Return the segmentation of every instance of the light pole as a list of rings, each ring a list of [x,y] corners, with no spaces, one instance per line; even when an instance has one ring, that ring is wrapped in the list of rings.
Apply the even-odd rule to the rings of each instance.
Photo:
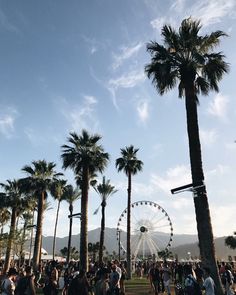
[[[119,230],[117,231],[118,235],[118,258],[120,263],[121,254],[120,256],[121,245],[120,238],[121,240],[120,234],[121,236],[121,230]]]
[[[32,251],[33,237],[33,229],[37,228],[36,227],[36,225],[34,224],[30,225],[29,226],[28,224],[27,229],[31,229],[30,240],[30,244],[29,259],[29,265],[31,265],[31,259]]]
[[[69,233],[68,242],[67,253],[67,257],[66,261],[68,265],[69,264],[70,258],[71,243],[72,229],[72,220],[74,217],[77,218],[81,218],[81,213],[76,213],[68,215],[69,220],[70,220]]]

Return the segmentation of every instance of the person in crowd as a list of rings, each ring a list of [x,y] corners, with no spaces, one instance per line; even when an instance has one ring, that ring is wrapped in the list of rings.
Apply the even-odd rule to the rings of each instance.
[[[150,281],[151,286],[154,291],[156,295],[157,295],[159,291],[160,293],[160,272],[158,263],[153,263],[152,267],[150,268],[148,276]]]
[[[90,286],[87,278],[86,273],[84,270],[80,270],[80,271],[75,273],[75,277],[72,280],[69,286],[68,291],[68,295],[89,295],[89,290]]]
[[[127,277],[127,273],[125,268],[123,264],[120,264],[121,271],[120,286],[120,295],[125,295],[125,281]]]
[[[163,271],[162,269],[163,273],[162,274],[164,286],[166,291],[168,295],[171,295],[170,285],[171,271],[167,263],[165,261],[163,265]]]
[[[203,283],[202,289],[205,290],[205,295],[215,295],[215,284],[213,279],[211,278],[210,273],[210,269],[207,267],[205,267],[204,270],[205,275],[205,279]]]
[[[14,295],[15,290],[16,286],[15,284],[18,273],[15,268],[10,268],[7,274],[7,277],[2,281],[1,285],[2,295]]]
[[[110,293],[115,295],[119,295],[120,289],[120,277],[121,277],[119,273],[117,271],[117,265],[115,264],[114,263],[111,267],[111,271],[109,281],[109,289]]]
[[[184,290],[186,295],[200,295],[201,293],[201,289],[194,275],[193,268],[192,270],[192,265],[185,265],[185,274],[186,276],[184,284],[185,285]]]
[[[232,270],[231,266],[228,264],[226,264],[225,267],[225,271],[223,275],[225,284],[225,287],[226,295],[234,295],[233,287],[233,283],[234,279],[231,269]]]
[[[204,272],[202,268],[201,268],[199,263],[197,263],[195,268],[194,270],[196,277],[196,279],[198,283],[200,286],[200,288],[203,284],[203,280],[204,282],[203,278]]]
[[[108,279],[108,270],[105,268],[101,269],[100,272],[99,278],[96,282],[94,287],[95,295],[107,295],[108,293],[109,288]]]
[[[26,266],[25,271],[25,275],[19,278],[15,292],[16,295],[36,295],[36,292],[34,284],[34,280],[35,278],[33,274],[31,266]]]

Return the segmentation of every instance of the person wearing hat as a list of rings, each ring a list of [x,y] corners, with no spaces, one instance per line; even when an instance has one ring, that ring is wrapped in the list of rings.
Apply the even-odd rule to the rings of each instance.
[[[2,295],[14,295],[15,287],[16,287],[15,284],[16,278],[18,274],[15,268],[10,268],[7,274],[7,278],[4,279],[1,285],[2,293]]]

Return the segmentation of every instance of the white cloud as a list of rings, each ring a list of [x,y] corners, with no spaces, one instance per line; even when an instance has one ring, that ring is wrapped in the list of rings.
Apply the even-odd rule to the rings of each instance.
[[[229,143],[225,143],[225,148],[231,151],[235,151],[236,149],[236,138],[235,141],[230,143],[228,142]]]
[[[221,22],[222,18],[227,16],[231,16],[236,7],[236,1],[234,0],[212,0],[204,1],[206,0],[203,0],[196,2],[193,6],[189,11],[187,11],[188,16],[190,15],[198,19],[200,19],[202,24],[206,26],[217,23]]]
[[[172,16],[174,10],[177,14],[175,20],[170,16],[163,16],[155,19],[151,21],[152,27],[160,31],[164,24],[169,24],[174,27],[178,27],[181,20],[190,16],[195,19],[200,19],[202,25],[207,26],[221,22],[223,18],[228,17],[235,18],[236,8],[236,0],[207,0],[209,1],[201,0],[197,1],[191,6],[187,6],[190,2],[183,0],[175,0],[171,6],[170,12]]]
[[[170,23],[167,17],[159,17],[161,18],[157,18],[151,21],[151,25],[152,27],[160,32],[161,32],[161,30],[164,24],[169,23]]]
[[[76,104],[72,105],[69,101],[65,99],[61,99],[59,102],[60,111],[68,121],[70,124],[70,129],[77,132],[83,129],[87,129],[89,130],[96,131],[98,128],[99,122],[96,117],[95,106],[97,103],[96,97],[92,96],[84,95],[80,104]]]
[[[214,97],[213,102],[212,100],[209,104],[208,110],[207,108],[208,113],[221,119],[226,119],[227,115],[227,108],[229,101],[228,97],[223,95],[220,93],[219,93]]]
[[[204,146],[209,146],[213,145],[216,141],[218,137],[218,135],[216,131],[217,130],[206,130],[200,129],[199,133],[200,133],[201,144],[206,145]]]
[[[235,217],[236,205],[233,203],[228,203],[221,206],[214,206],[214,204],[213,203],[210,209],[211,209],[212,222],[214,230],[214,235],[217,236],[223,236],[232,235],[235,230],[235,224],[233,221]]]
[[[139,71],[133,71],[123,75],[115,79],[110,79],[108,83],[109,83],[110,87],[114,88],[115,90],[119,88],[132,88],[136,86],[139,83],[144,81],[146,77],[143,70]]]
[[[137,109],[138,115],[141,121],[142,122],[146,122],[149,117],[149,105],[147,100],[140,100],[139,102],[138,100]]]
[[[6,137],[6,138],[10,138],[13,134],[15,129],[14,126],[16,118],[18,115],[18,113],[16,109],[15,108],[7,107],[8,108],[3,108],[1,112],[0,113],[0,133]]]
[[[113,57],[114,61],[111,68],[116,69],[122,65],[124,61],[130,58],[136,54],[137,54],[140,49],[142,48],[143,44],[144,43],[139,42],[139,43],[133,46],[128,47],[126,46],[121,47],[120,51],[122,52],[118,55],[119,54],[113,54]]]
[[[229,166],[225,165],[218,164],[215,168],[207,171],[206,173],[207,177],[212,176],[212,177],[217,176],[228,174],[231,170],[231,168]]]
[[[186,184],[192,183],[191,178],[190,167],[184,165],[180,165],[173,168],[171,168],[166,171],[166,175],[163,177],[153,174],[151,176],[151,183],[166,193],[170,194],[170,190],[176,187],[182,186]]]
[[[84,35],[81,36],[83,40],[84,40],[88,47],[89,53],[92,55],[96,53],[99,49],[104,49],[106,47],[106,43],[103,39],[103,42],[96,40],[98,39],[88,37]]]
[[[186,0],[175,0],[173,4],[171,5],[170,9],[173,10],[178,11],[176,12],[181,12],[183,11]]]

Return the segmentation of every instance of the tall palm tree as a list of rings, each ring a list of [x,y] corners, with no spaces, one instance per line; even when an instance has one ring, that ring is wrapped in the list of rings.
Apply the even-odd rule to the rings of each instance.
[[[52,162],[47,162],[44,160],[40,160],[38,161],[33,161],[31,166],[27,165],[22,168],[22,171],[26,172],[29,176],[23,179],[24,185],[28,186],[29,190],[31,191],[33,195],[37,197],[37,223],[35,241],[33,260],[33,264],[34,270],[38,270],[40,255],[41,251],[42,235],[43,220],[44,210],[45,201],[50,190],[52,183],[58,179],[58,177],[62,175],[62,173],[56,173],[55,168],[56,164]]]
[[[57,228],[59,213],[61,201],[64,199],[66,189],[66,185],[67,181],[63,179],[58,179],[54,182],[53,182],[50,190],[51,194],[54,198],[54,199],[58,201],[58,203],[56,217],[54,229],[53,246],[53,261],[55,257],[56,236]]]
[[[73,219],[72,214],[73,216],[73,212],[74,206],[73,208],[73,203],[81,197],[81,192],[76,188],[75,190],[72,185],[68,185],[66,186],[65,197],[65,202],[66,200],[69,204],[69,211],[70,215],[69,222],[69,230],[68,241],[68,245],[67,250],[68,248],[67,255],[67,263],[69,263],[71,255],[71,247],[72,229]]]
[[[4,188],[4,192],[1,196],[1,203],[3,203],[6,207],[11,209],[11,216],[10,229],[8,237],[7,247],[6,251],[4,267],[3,271],[5,274],[8,270],[10,265],[11,249],[12,251],[13,241],[15,236],[16,226],[16,221],[21,211],[23,203],[22,193],[20,189],[19,181],[17,180],[7,180],[6,183],[1,183],[0,185]]]
[[[101,267],[103,260],[104,240],[105,226],[105,208],[107,204],[107,200],[109,197],[110,196],[117,192],[117,191],[114,186],[111,186],[109,178],[106,182],[105,176],[104,175],[102,183],[98,184],[95,188],[96,192],[100,195],[101,199],[102,214],[101,223],[100,235],[99,252],[99,264]],[[96,210],[94,214],[98,213],[97,212],[97,210]]]
[[[105,153],[103,147],[98,143],[101,138],[101,135],[90,135],[86,130],[82,130],[82,134],[80,136],[75,133],[70,133],[70,137],[68,139],[69,145],[62,145],[62,151],[63,169],[71,168],[74,172],[76,176],[81,175],[82,179],[81,184],[81,221],[80,244],[80,265],[81,269],[88,270],[88,194],[90,183],[91,175],[97,172],[102,173],[108,163],[109,157],[108,153]]]
[[[0,244],[0,257],[2,257],[2,250],[4,247],[5,242],[5,238],[6,234],[4,234],[4,226],[7,224],[11,217],[11,212],[7,209],[9,208],[4,207],[4,202],[2,202],[2,197],[5,195],[0,194],[0,201],[1,199],[0,206],[0,224],[1,228],[0,237],[1,237]]]
[[[128,278],[132,278],[131,254],[131,187],[132,175],[136,175],[138,172],[142,171],[143,163],[142,161],[137,158],[137,153],[139,149],[134,148],[134,147],[135,146],[131,145],[129,146],[121,149],[121,157],[116,159],[116,167],[118,171],[119,172],[123,171],[125,173],[128,178],[128,186],[127,190],[128,194],[127,203],[127,252],[127,274]]]
[[[198,102],[198,94],[208,95],[211,90],[218,91],[218,83],[228,70],[228,65],[224,60],[224,55],[220,52],[213,52],[213,49],[220,43],[220,38],[226,35],[223,31],[215,31],[208,35],[201,36],[199,33],[201,26],[199,21],[189,18],[182,21],[181,25],[178,31],[168,25],[164,25],[162,29],[162,35],[164,39],[164,46],[156,42],[151,42],[147,44],[147,50],[151,56],[151,63],[145,66],[145,71],[148,77],[152,79],[152,82],[160,95],[161,95],[175,87],[178,82],[179,98],[184,97],[187,117],[187,128],[189,143],[189,149],[193,187],[199,186],[203,185],[202,189],[197,191],[194,198],[194,202],[196,215],[200,252],[203,265],[210,267],[214,279],[216,284],[217,294],[223,294],[222,288],[220,282],[215,256],[215,252],[208,200],[204,180],[199,133],[197,108]]]

